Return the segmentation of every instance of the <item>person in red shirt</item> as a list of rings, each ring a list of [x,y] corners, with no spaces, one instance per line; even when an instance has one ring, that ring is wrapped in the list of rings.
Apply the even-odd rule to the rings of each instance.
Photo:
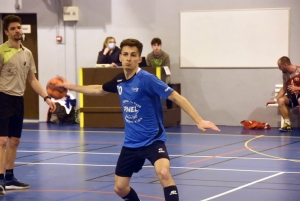
[[[283,86],[274,100],[267,101],[269,102],[265,105],[278,103],[278,107],[281,114],[284,120],[284,125],[278,130],[283,131],[291,131],[292,129],[290,120],[289,116],[289,112],[288,108],[292,108],[298,106],[300,103],[300,66],[295,66],[297,65],[292,64],[289,58],[285,56],[283,56],[278,60],[278,64],[279,70],[281,70],[283,74],[282,73],[283,81]],[[299,111],[300,113],[300,109],[299,107]]]

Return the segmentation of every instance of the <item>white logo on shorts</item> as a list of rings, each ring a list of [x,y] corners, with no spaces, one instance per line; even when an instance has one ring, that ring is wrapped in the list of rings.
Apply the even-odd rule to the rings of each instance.
[[[174,191],[171,191],[170,195],[177,195],[177,194],[176,190],[172,190]]]
[[[164,148],[159,148],[158,151],[158,153],[164,153],[166,152],[162,149]]]

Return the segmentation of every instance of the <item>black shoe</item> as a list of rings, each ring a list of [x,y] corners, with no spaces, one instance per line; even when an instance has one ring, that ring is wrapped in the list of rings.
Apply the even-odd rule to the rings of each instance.
[[[14,177],[13,176],[12,180],[6,180],[6,190],[13,190],[26,189],[30,187],[29,184],[26,184],[21,182]]]
[[[5,189],[6,181],[4,180],[0,180],[0,195],[5,195]]]

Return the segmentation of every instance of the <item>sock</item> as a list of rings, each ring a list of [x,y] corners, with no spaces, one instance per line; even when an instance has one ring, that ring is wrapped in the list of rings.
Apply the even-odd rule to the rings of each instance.
[[[5,179],[9,181],[10,179],[11,181],[14,175],[13,170],[14,169],[9,169],[11,170],[6,170]]]
[[[284,119],[284,123],[286,123],[290,125],[291,125],[290,122],[290,120],[288,119]]]
[[[0,174],[0,180],[4,180],[4,174]]]
[[[175,186],[167,186],[169,187],[165,187],[164,190],[165,200],[168,201],[179,201],[179,197],[177,187]]]
[[[130,192],[124,197],[121,198],[127,201],[140,201],[140,198],[139,200],[137,193],[134,191],[135,190],[130,187]]]

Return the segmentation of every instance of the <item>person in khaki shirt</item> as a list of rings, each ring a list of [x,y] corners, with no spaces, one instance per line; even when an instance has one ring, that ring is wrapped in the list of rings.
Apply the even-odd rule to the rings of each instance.
[[[56,107],[39,82],[35,77],[36,69],[31,51],[21,44],[22,33],[21,20],[17,15],[7,15],[3,20],[3,28],[5,33],[8,37],[8,41],[1,45],[0,46],[0,195],[5,195],[5,190],[22,189],[29,188],[29,185],[20,181],[15,178],[13,170],[18,146],[20,142],[24,115],[24,104],[23,97],[26,86],[26,79],[30,84],[31,86],[38,95],[40,95],[49,106],[51,111],[55,111]],[[4,177],[4,169],[6,170]]]
[[[162,42],[160,38],[153,38],[151,42],[151,44],[153,51],[148,54],[146,59],[147,65],[147,66],[154,67],[159,67],[168,66],[169,69],[170,67],[170,58],[168,54],[162,50]],[[169,84],[171,80],[170,77],[170,75],[168,75],[167,74],[165,83]]]

